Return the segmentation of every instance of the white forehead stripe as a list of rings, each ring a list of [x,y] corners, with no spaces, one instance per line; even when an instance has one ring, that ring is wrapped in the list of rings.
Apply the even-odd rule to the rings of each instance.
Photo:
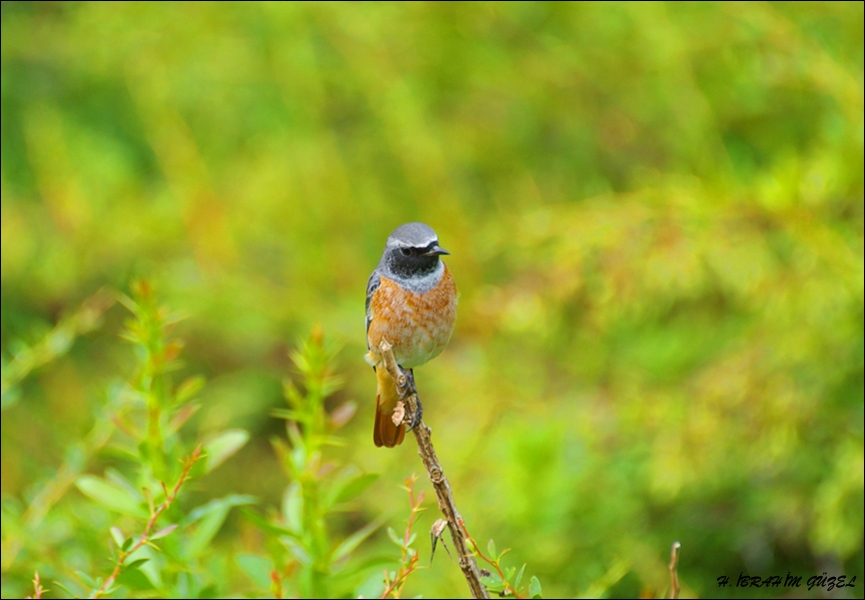
[[[387,248],[411,247],[424,248],[438,241],[436,236],[432,236],[424,239],[410,242],[399,238],[389,237],[386,244]]]

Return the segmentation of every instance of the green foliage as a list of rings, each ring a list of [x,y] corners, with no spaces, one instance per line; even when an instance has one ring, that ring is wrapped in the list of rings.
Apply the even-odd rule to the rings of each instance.
[[[202,452],[181,435],[181,425],[195,412],[194,393],[201,385],[184,382],[175,387],[170,373],[177,369],[182,344],[168,335],[177,318],[158,304],[151,285],[143,280],[133,283],[133,296],[119,295],[120,301],[132,314],[121,337],[133,344],[136,355],[134,373],[124,382],[113,385],[108,404],[102,409],[88,439],[71,449],[66,463],[36,494],[24,513],[4,508],[4,565],[11,565],[23,551],[29,563],[57,576],[56,585],[71,595],[95,597],[110,594],[125,596],[140,592],[165,596],[188,594],[191,573],[205,572],[206,549],[225,521],[230,507],[256,502],[251,496],[231,495],[185,511],[174,504],[183,486],[191,476],[208,472],[239,449],[249,436],[245,432],[231,431],[208,443],[206,451],[217,450],[201,469],[195,467]],[[78,580],[69,580],[70,568],[51,559],[57,545],[72,545],[79,560],[86,557],[85,569],[74,570]],[[117,458],[100,475],[86,474],[100,450]],[[100,577],[91,573],[107,569],[99,558],[112,540],[113,570]],[[90,501],[89,505],[65,494],[71,483]],[[197,594],[206,579],[199,577],[194,582]],[[48,340],[55,338],[63,323],[48,334]],[[105,528],[102,540],[101,523],[117,523]],[[43,349],[51,344],[44,341],[34,347]],[[82,321],[76,316],[64,323]],[[61,515],[60,523],[48,518]],[[24,349],[25,356],[39,354]]]
[[[121,337],[132,343],[137,355],[134,372],[115,392],[116,399],[100,417],[105,434],[87,448],[89,458],[104,447],[119,459],[101,475],[75,474],[66,465],[35,497],[49,496],[51,502],[32,503],[22,515],[4,509],[4,559],[11,565],[20,551],[26,552],[30,563],[39,566],[34,587],[39,587],[39,570],[57,575],[54,585],[71,596],[147,596],[208,597],[226,592],[229,583],[213,571],[214,566],[232,559],[253,584],[278,596],[301,594],[306,597],[330,597],[335,589],[342,595],[359,584],[358,578],[394,559],[380,559],[351,566],[348,559],[383,522],[379,519],[334,540],[328,530],[327,517],[349,509],[349,505],[373,483],[377,476],[360,473],[356,467],[341,468],[323,461],[323,448],[340,443],[332,432],[346,423],[354,410],[344,405],[329,415],[323,402],[340,387],[340,379],[331,372],[335,349],[325,346],[320,330],[290,354],[301,376],[303,391],[286,381],[285,392],[290,409],[273,411],[287,420],[289,444],[276,437],[272,443],[290,480],[279,516],[269,521],[246,509],[248,519],[266,535],[272,559],[252,554],[215,553],[211,547],[233,508],[258,503],[253,496],[233,493],[196,506],[179,508],[175,502],[192,475],[205,476],[240,450],[250,439],[247,431],[233,428],[218,433],[193,449],[183,433],[183,425],[199,408],[194,399],[205,383],[197,375],[175,385],[170,374],[178,369],[182,343],[168,334],[179,318],[158,305],[151,285],[144,280],[133,283],[133,296],[118,295],[132,314]],[[70,503],[73,513],[82,509],[80,501],[61,498],[72,479],[79,492],[92,502],[86,509],[102,511],[101,520],[120,523],[109,527],[103,544],[111,544],[113,571],[97,577],[85,570],[74,570],[77,580],[68,580],[67,565],[54,563],[52,545],[38,538],[48,528],[33,514],[59,513]],[[85,521],[75,520],[71,534],[81,529],[92,535],[100,533]],[[91,554],[87,563],[99,567],[101,560]],[[79,461],[74,469],[81,472],[89,465]],[[80,547],[77,552],[85,555],[96,548]]]
[[[502,597],[512,596],[518,598],[542,598],[542,587],[537,577],[533,575],[530,579],[527,592],[521,585],[525,571],[526,563],[518,571],[516,567],[504,567],[502,563],[503,556],[509,552],[510,548],[504,550],[500,553],[496,553],[496,544],[491,538],[487,545],[487,554],[481,552],[474,539],[469,538],[474,553],[495,571],[484,568],[482,572],[482,582],[491,594],[496,594]]]
[[[342,443],[332,432],[345,424],[346,408],[353,414],[353,407],[338,407],[334,411],[335,418],[325,410],[325,400],[339,389],[342,380],[332,372],[336,349],[325,344],[322,331],[317,330],[290,355],[300,375],[303,391],[288,380],[283,387],[289,409],[275,409],[272,414],[286,420],[288,442],[274,436],[272,443],[284,472],[290,482],[284,493],[280,512],[269,519],[247,512],[250,521],[273,540],[267,545],[271,548],[273,593],[278,597],[341,597],[352,592],[359,583],[358,578],[388,559],[354,565],[348,560],[361,544],[382,525],[382,520],[375,520],[347,534],[334,536],[328,523],[329,518],[342,511],[374,482],[378,476],[360,473],[356,467],[343,467],[325,460],[323,452],[326,446]],[[239,563],[252,580],[260,584],[263,579],[257,570],[262,563],[249,556]]]
[[[673,539],[683,542],[679,575],[683,595],[782,596],[778,589],[718,589],[717,576],[841,573],[863,582],[864,257],[862,3],[542,3],[316,4],[2,3],[0,314],[2,359],[2,596],[31,594],[35,568],[48,589],[58,580],[80,594],[112,572],[105,556],[116,526],[125,540],[139,538],[161,487],[177,484],[183,462],[201,442],[206,452],[152,532],[177,524],[120,584],[130,593],[155,589],[181,596],[276,591],[301,594],[320,576],[331,593],[379,593],[382,575],[363,566],[395,551],[382,531],[335,564],[338,545],[384,516],[405,511],[397,486],[419,466],[409,444],[388,453],[370,444],[374,378],[364,361],[363,292],[388,232],[405,221],[423,220],[437,230],[461,293],[457,331],[445,353],[415,373],[438,454],[471,532],[513,548],[506,558],[536,574],[546,595],[660,596],[668,585],[665,557]],[[325,380],[282,393],[287,340],[297,339],[315,323],[345,345],[342,389]],[[121,288],[141,274],[156,284],[164,301],[185,311],[183,365],[154,300],[134,295],[136,343],[117,349],[122,307],[86,300],[105,285]],[[406,589],[434,598],[466,593],[458,567],[438,556],[429,569],[415,569]],[[273,409],[288,419],[289,438],[274,428]],[[265,508],[252,508],[230,509],[251,495]],[[204,548],[176,571],[175,557]],[[427,546],[414,543],[424,565]]]
[[[76,337],[99,327],[101,314],[113,304],[115,298],[103,288],[92,297],[75,313],[61,320],[53,330],[36,344],[29,346],[22,344],[16,349],[14,358],[7,364],[4,357],[2,376],[2,409],[4,410],[16,402],[21,394],[17,386],[33,369],[51,362],[68,352]]]
[[[408,579],[419,567],[419,555],[417,549],[412,546],[417,537],[417,533],[413,529],[419,514],[425,510],[423,506],[424,500],[424,492],[415,493],[415,485],[418,478],[414,475],[405,480],[403,489],[408,493],[410,510],[403,536],[399,537],[392,527],[387,528],[388,537],[400,550],[400,560],[399,568],[395,571],[385,571],[384,588],[379,598],[385,598],[389,597],[400,598]],[[433,540],[433,550],[435,546],[435,540]]]

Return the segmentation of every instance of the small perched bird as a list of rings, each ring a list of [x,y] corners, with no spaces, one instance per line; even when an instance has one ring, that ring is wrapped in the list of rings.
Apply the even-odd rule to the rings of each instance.
[[[374,367],[377,377],[377,389],[374,440],[376,446],[393,447],[402,443],[405,433],[405,424],[394,424],[392,416],[400,397],[394,381],[385,369],[379,347],[382,340],[386,340],[392,345],[394,357],[401,367],[409,370],[409,375],[413,378],[413,368],[423,364],[440,354],[450,339],[455,325],[458,294],[453,278],[439,256],[451,254],[439,246],[437,235],[429,226],[418,222],[403,224],[392,232],[388,238],[380,262],[369,278],[366,297],[367,362]]]

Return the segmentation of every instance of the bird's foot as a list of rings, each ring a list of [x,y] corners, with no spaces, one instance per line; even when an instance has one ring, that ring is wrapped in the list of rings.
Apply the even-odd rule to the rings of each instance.
[[[401,399],[405,404],[410,396],[414,395],[415,399],[416,408],[413,412],[409,425],[408,431],[410,431],[422,421],[422,406],[417,393],[414,377],[412,369],[404,369],[400,366],[401,374],[405,376],[405,381],[404,386],[397,388],[401,395]]]
[[[413,413],[409,426],[408,431],[410,431],[422,422],[422,416],[423,412],[422,405],[416,394],[415,396],[416,408]]]
[[[397,384],[397,390],[400,394],[400,399],[404,401],[408,397],[412,394],[416,394],[416,388],[412,369],[406,369],[399,367],[400,374],[404,377],[403,385]]]

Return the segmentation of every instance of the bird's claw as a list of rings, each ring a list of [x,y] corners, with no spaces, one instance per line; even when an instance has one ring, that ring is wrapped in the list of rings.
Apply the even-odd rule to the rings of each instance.
[[[422,414],[423,412],[421,403],[419,399],[415,395],[416,405],[416,410],[413,412],[411,420],[409,424],[408,431],[411,431],[417,425],[422,422]]]
[[[417,394],[413,372],[413,370],[400,367],[401,373],[405,378],[405,384],[398,389],[401,395],[401,399],[404,403],[410,395],[415,395],[416,408],[413,412],[409,426],[408,431],[410,431],[422,421],[422,406]]]
[[[401,386],[399,382],[397,382],[397,391],[399,392],[401,401],[405,401],[412,393],[416,393],[414,378],[411,370],[398,367],[400,374],[404,378]]]

